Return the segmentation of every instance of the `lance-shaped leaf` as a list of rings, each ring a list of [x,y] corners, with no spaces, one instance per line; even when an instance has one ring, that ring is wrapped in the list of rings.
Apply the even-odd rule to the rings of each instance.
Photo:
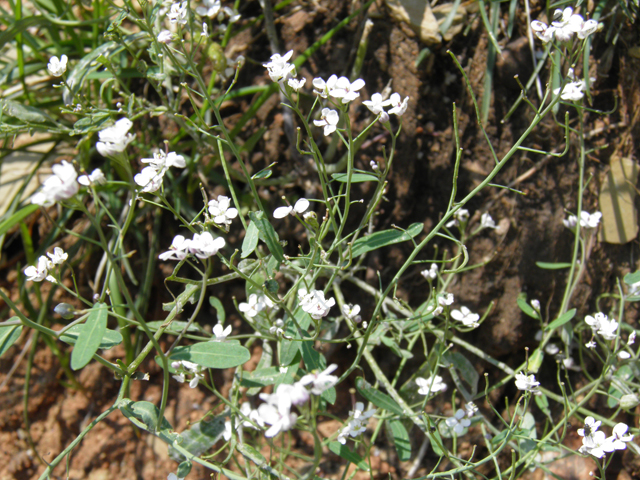
[[[264,212],[260,211],[256,212],[251,212],[249,215],[252,221],[258,229],[259,237],[267,246],[267,247],[276,260],[280,263],[284,261],[284,254],[283,249],[279,242],[279,237],[273,227],[265,217]]]
[[[123,340],[122,334],[114,330],[106,329],[102,337],[98,349],[109,349],[120,344]],[[78,342],[79,337],[86,325],[75,325],[61,335],[59,339],[69,344],[74,345]]]
[[[395,419],[388,422],[399,459],[402,461],[408,461],[411,457],[411,444],[407,430],[401,421],[397,419]]]
[[[369,466],[365,459],[364,459],[356,453],[350,450],[347,446],[340,443],[336,441],[330,442],[328,446],[330,451],[338,455],[344,459],[358,466],[361,470],[365,471],[369,471]]]
[[[203,367],[221,369],[235,367],[241,365],[250,359],[250,351],[245,347],[241,345],[227,342],[201,342],[188,346],[176,347],[170,357],[171,360],[187,360]]]
[[[213,418],[213,420],[201,421],[192,425],[191,428],[180,433],[181,439],[179,443],[181,447],[185,449],[197,457],[208,451],[221,437],[225,429],[225,417],[221,415]],[[170,458],[177,462],[182,462],[187,459],[170,445],[168,450]]]
[[[93,306],[85,323],[80,330],[75,346],[72,352],[70,365],[73,370],[77,370],[87,365],[99,348],[105,335],[107,328],[108,306],[103,303],[98,303]]]
[[[18,339],[22,331],[22,325],[11,325],[9,326],[4,326],[0,327],[0,358]],[[9,320],[19,320],[19,317],[13,317]]]
[[[356,378],[356,389],[363,397],[378,407],[398,415],[404,415],[404,412],[398,403],[388,395],[373,388],[373,386],[367,382],[362,377]]]
[[[355,258],[368,252],[390,245],[407,241],[415,237],[421,233],[424,227],[422,223],[414,223],[405,231],[393,229],[376,232],[372,234],[358,239],[354,242],[351,255]]]

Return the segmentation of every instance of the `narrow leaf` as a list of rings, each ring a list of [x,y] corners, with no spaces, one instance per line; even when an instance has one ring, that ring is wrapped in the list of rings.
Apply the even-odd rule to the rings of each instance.
[[[372,385],[367,382],[361,377],[356,379],[356,388],[363,397],[378,407],[398,415],[404,415],[402,408],[398,405],[396,401],[386,394],[374,389]]]
[[[533,307],[527,302],[526,297],[522,294],[520,294],[517,299],[517,304],[522,311],[527,315],[535,319],[539,319],[540,318],[537,311],[533,309]]]
[[[18,339],[22,331],[22,325],[15,325],[13,326],[6,326],[0,327],[0,358]],[[18,317],[13,317],[9,320],[18,320]]]
[[[241,345],[227,342],[212,342],[210,341],[197,343],[186,347],[177,347],[171,356],[171,360],[187,360],[207,368],[212,368],[221,369],[235,367],[241,365],[250,359],[251,355],[248,349]]]
[[[242,247],[241,258],[245,258],[252,254],[255,250],[258,244],[259,236],[259,232],[257,227],[255,223],[251,222],[248,226],[246,232],[243,242]]]
[[[407,241],[421,233],[424,227],[422,223],[414,223],[405,231],[393,229],[377,232],[359,239],[354,242],[352,250],[352,254],[354,258],[358,257],[366,253],[386,246]]]
[[[576,309],[575,308],[566,312],[558,318],[551,322],[546,328],[546,330],[552,330],[561,326],[567,323],[573,319],[576,313]]]
[[[389,424],[398,456],[400,461],[408,461],[411,457],[411,444],[408,433],[402,422],[399,420],[389,420]]]
[[[330,451],[338,455],[344,459],[354,464],[359,468],[364,471],[369,471],[369,466],[365,460],[360,456],[356,453],[352,451],[347,447],[336,441],[330,442],[328,446]]]
[[[363,174],[353,173],[351,179],[351,183],[360,183],[368,181],[379,181],[379,179],[376,175],[368,174]],[[337,173],[331,175],[334,180],[343,183],[348,183],[348,173]]]
[[[106,329],[102,337],[98,349],[109,349],[123,342],[123,336],[117,331],[109,329]],[[85,327],[85,325],[75,325],[68,330],[59,337],[60,340],[72,345],[74,345],[78,342],[78,338]]]
[[[630,286],[636,283],[640,282],[640,270],[635,272],[626,274],[624,278],[624,283],[629,286]],[[0,235],[2,233],[1,229],[0,231]]]
[[[279,242],[279,238],[273,227],[265,217],[262,211],[252,212],[249,215],[252,221],[258,229],[260,239],[264,242],[271,253],[278,261],[279,263],[284,262],[283,249]]]
[[[93,306],[89,315],[85,323],[82,327],[77,338],[75,347],[72,352],[70,365],[73,370],[78,370],[87,365],[99,348],[107,328],[108,306],[103,303],[98,303]]]
[[[226,315],[224,307],[221,301],[217,298],[213,296],[212,296],[208,298],[211,305],[216,311],[218,323],[224,323],[226,319]]]
[[[8,232],[12,228],[38,209],[40,207],[35,204],[31,204],[24,207],[16,212],[8,218],[0,222],[0,236],[1,236]]]
[[[554,270],[559,269],[564,269],[569,268],[571,267],[571,263],[562,263],[540,262],[536,262],[536,264],[539,268],[544,269]]]

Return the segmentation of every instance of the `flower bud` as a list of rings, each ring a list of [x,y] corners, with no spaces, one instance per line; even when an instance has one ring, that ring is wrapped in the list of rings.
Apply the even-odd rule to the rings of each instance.
[[[54,312],[58,314],[63,318],[67,320],[73,319],[76,313],[75,307],[69,304],[65,303],[61,303],[54,308]]]
[[[621,397],[619,403],[621,408],[625,409],[629,409],[633,408],[639,404],[640,400],[636,394],[626,394]]]

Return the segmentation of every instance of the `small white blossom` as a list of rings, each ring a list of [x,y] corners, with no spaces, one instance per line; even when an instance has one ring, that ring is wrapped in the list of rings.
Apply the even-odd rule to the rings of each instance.
[[[157,37],[157,41],[161,43],[167,44],[173,41],[173,35],[170,31],[165,29],[160,32]]]
[[[367,100],[362,102],[370,111],[376,115],[380,114],[385,110],[382,108],[391,104],[391,99],[383,100],[381,93],[375,93],[371,96],[371,100]]]
[[[393,114],[401,116],[406,112],[408,105],[409,98],[408,96],[403,100],[401,100],[401,96],[397,93],[393,93],[390,97],[390,104],[392,107],[388,112],[388,114]]]
[[[574,14],[572,7],[567,7],[563,10],[557,9],[554,13],[554,20],[549,27],[542,22],[536,20],[531,23],[531,27],[537,37],[545,43],[550,42],[554,37],[561,42],[566,42],[570,40],[575,33],[579,39],[583,39],[597,31],[599,25],[597,21],[593,20],[584,21],[583,17],[578,14]]]
[[[269,328],[269,332],[274,335],[279,336],[284,335],[284,321],[281,319],[276,319],[276,320],[273,325]]]
[[[606,340],[612,340],[616,338],[617,334],[618,322],[613,319],[609,320],[608,318],[601,322],[599,330],[596,332],[600,335]]]
[[[460,209],[455,212],[453,216],[453,220],[451,220],[444,225],[448,228],[450,228],[454,226],[458,226],[463,223],[467,221],[469,217],[469,211],[465,209]]]
[[[437,264],[434,263],[433,262],[428,270],[426,269],[420,272],[423,277],[428,280],[435,280],[437,277],[438,272],[438,268]]]
[[[189,249],[190,253],[201,259],[205,259],[217,254],[219,250],[225,246],[225,240],[221,237],[214,238],[210,232],[204,232],[201,234],[194,234],[193,238],[189,244]]]
[[[359,314],[361,309],[359,305],[355,304],[356,305],[348,304],[344,304],[342,310],[343,315],[348,319],[356,323],[360,323],[362,319]]]
[[[585,347],[589,349],[595,349],[596,347],[597,346],[595,341],[593,339],[585,344]]]
[[[334,386],[338,381],[338,377],[330,374],[338,368],[338,365],[332,364],[323,371],[318,373],[314,373],[308,374],[302,377],[299,382],[302,385],[307,385],[311,384],[312,386],[310,390],[311,394],[316,395],[321,395],[326,390]]]
[[[305,198],[300,198],[295,204],[294,206],[279,207],[274,210],[273,214],[274,218],[279,219],[283,218],[290,214],[301,214],[305,212],[309,208],[310,202]]]
[[[438,375],[428,377],[427,379],[420,377],[416,377],[415,382],[419,388],[418,393],[421,395],[428,395],[446,391],[448,386],[443,382],[443,378]]]
[[[598,225],[602,216],[602,212],[594,212],[592,215],[585,211],[581,211],[580,216],[580,224],[581,228],[595,229]],[[563,224],[570,229],[574,229],[577,224],[578,220],[575,215],[570,215],[567,219],[563,220]]]
[[[57,56],[52,56],[47,66],[48,71],[52,76],[59,77],[63,75],[66,72],[67,68],[68,57],[63,54],[59,60]]]
[[[320,127],[324,127],[324,135],[327,136],[334,132],[336,130],[339,120],[339,116],[338,111],[323,107],[320,120],[314,120],[314,125]]]
[[[444,292],[440,295],[438,295],[437,300],[439,305],[444,307],[445,306],[449,306],[453,304],[454,300],[454,296],[453,294]]]
[[[348,103],[358,97],[359,95],[358,91],[364,87],[365,83],[363,79],[358,79],[351,83],[347,77],[339,77],[336,82],[334,87],[329,91],[329,95],[335,98],[342,99],[342,103],[344,104]]]
[[[446,425],[454,431],[456,435],[461,435],[468,426],[470,426],[471,422],[469,419],[465,418],[466,415],[464,410],[458,409],[454,415],[455,416],[450,417],[445,421]]]
[[[50,206],[59,201],[68,199],[72,197],[78,192],[77,173],[73,165],[65,160],[60,163],[52,166],[52,175],[45,180],[39,192],[32,196],[31,203],[43,206]]]
[[[600,431],[596,431],[591,435],[585,435],[582,440],[583,445],[579,448],[579,452],[585,454],[589,454],[594,456],[598,458],[602,458],[605,454],[605,449],[607,442],[607,440],[604,432]]]
[[[553,90],[554,95],[558,95],[559,93],[562,100],[574,102],[581,100],[584,96],[584,91],[586,88],[586,84],[581,80],[574,82],[568,82],[562,89],[560,94],[560,87]]]
[[[163,175],[158,172],[154,167],[147,166],[139,173],[134,176],[134,180],[137,185],[143,187],[141,191],[144,193],[151,193],[157,191],[162,186],[163,180]]]
[[[628,338],[627,345],[631,345],[635,343],[636,336],[636,332],[634,330],[629,336]]]
[[[266,297],[262,296],[258,296],[257,294],[250,294],[248,302],[243,302],[238,305],[238,309],[242,312],[248,317],[252,318],[259,314],[266,306],[263,300]]]
[[[55,265],[59,265],[66,261],[68,257],[68,256],[67,252],[66,254],[63,249],[59,247],[55,247],[54,250],[53,254],[51,253],[47,253],[47,256],[51,259],[51,263],[55,266]]]
[[[466,416],[470,418],[474,416],[478,411],[478,407],[472,402],[468,402],[465,406],[465,410]]]
[[[288,431],[294,426],[297,419],[297,415],[291,412],[292,401],[286,385],[280,384],[274,394],[260,394],[260,398],[267,402],[262,404],[258,408],[258,413],[263,422],[271,426],[265,433],[266,437],[270,438],[282,431]]]
[[[624,360],[628,359],[632,356],[631,355],[629,352],[622,350],[624,351],[620,351],[617,355],[619,359]]]
[[[263,65],[268,71],[268,73],[272,81],[281,83],[294,76],[295,76],[295,65],[288,63],[293,54],[293,49],[282,56],[277,53],[271,56],[271,61]]]
[[[350,417],[352,417],[348,423],[340,432],[337,439],[343,446],[346,442],[348,437],[354,438],[365,432],[369,419],[375,414],[376,410],[374,409],[364,412],[364,404],[361,402],[357,402],[354,410],[349,412]]]
[[[27,277],[27,281],[41,282],[47,278],[49,273],[49,269],[53,267],[52,262],[45,256],[40,256],[37,265],[33,266],[29,266],[24,269],[24,273]]]
[[[204,6],[197,6],[196,11],[199,15],[204,16],[211,18],[217,16],[221,9],[221,4],[220,0],[203,0]]]
[[[164,261],[169,260],[176,260],[180,261],[185,259],[189,253],[189,245],[191,241],[190,239],[186,239],[183,235],[176,235],[173,240],[171,246],[169,247],[169,251],[163,253],[159,255],[159,258]]]
[[[224,342],[229,335],[231,334],[232,330],[232,325],[228,325],[225,329],[222,324],[218,323],[213,328],[213,333],[216,339],[212,341],[220,342]]]
[[[188,21],[188,2],[186,1],[171,4],[169,14],[168,12],[167,17],[172,24],[177,22],[182,25],[186,25]]]
[[[312,318],[318,320],[324,317],[328,314],[331,307],[335,305],[335,299],[333,298],[325,299],[324,292],[320,290],[311,289],[308,293],[306,289],[298,289],[298,295],[301,309],[310,314]]]
[[[477,328],[479,325],[478,321],[480,317],[479,314],[473,313],[466,307],[462,306],[460,310],[455,309],[451,311],[451,317],[458,321],[462,322],[464,326],[469,327]]]
[[[540,310],[540,301],[536,299],[532,299],[530,302],[530,304],[533,308],[535,310],[539,312]]]
[[[187,375],[193,375],[189,383],[190,388],[196,388],[200,380],[204,379],[204,369],[199,365],[186,360],[173,361],[171,365],[178,373],[172,377],[180,383],[185,383]]]
[[[481,219],[481,228],[487,228],[496,229],[497,227],[494,220],[493,219],[489,213],[486,212],[482,214]]]
[[[520,372],[515,375],[516,379],[515,382],[516,386],[519,390],[535,392],[540,383],[536,381],[535,377],[536,376],[532,374],[527,376],[522,372]]]
[[[613,431],[613,435],[607,439],[610,445],[610,450],[605,448],[605,451],[622,450],[626,449],[626,443],[631,442],[633,439],[634,435],[625,435],[628,430],[628,426],[623,423],[619,423],[614,426]]]
[[[299,80],[294,78],[290,78],[287,82],[287,83],[293,90],[297,92],[301,89],[302,89],[306,81],[306,77]]]
[[[600,425],[601,425],[601,421],[597,421],[591,416],[587,416],[584,421],[584,427],[577,430],[578,435],[582,437],[586,436],[590,436],[597,431]]]
[[[128,118],[121,118],[112,126],[106,128],[99,132],[98,134],[100,141],[96,143],[96,148],[102,156],[113,156],[124,151],[126,147],[135,137],[135,135],[128,133],[133,124]]]
[[[315,78],[312,82],[314,89],[314,93],[324,98],[328,97],[330,93],[335,87],[338,79],[337,75],[331,75],[326,82],[321,78]]]
[[[232,219],[236,218],[238,214],[238,210],[230,206],[231,204],[231,198],[221,195],[215,200],[211,200],[208,204],[208,212],[214,217],[213,220],[217,225],[229,225],[232,223]]]
[[[100,168],[94,170],[88,175],[82,175],[77,178],[78,183],[85,186],[88,186],[92,184],[97,185],[106,183],[106,178]]]

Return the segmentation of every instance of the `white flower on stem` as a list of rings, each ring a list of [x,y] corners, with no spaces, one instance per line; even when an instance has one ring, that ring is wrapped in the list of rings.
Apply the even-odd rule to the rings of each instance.
[[[618,322],[613,319],[610,320],[605,316],[606,319],[601,321],[600,326],[597,332],[600,335],[606,340],[612,340],[616,338],[617,334]]]
[[[342,103],[345,104],[359,97],[358,91],[365,86],[364,80],[358,79],[351,83],[348,78],[343,76],[338,78],[333,88],[329,91],[329,95],[335,98],[342,99]]]
[[[632,356],[631,355],[629,352],[622,350],[617,355],[619,359],[624,360],[628,359]]]
[[[320,77],[314,78],[312,82],[314,89],[314,93],[322,97],[323,98],[327,98],[332,90],[334,89],[338,80],[337,75],[331,75],[326,82]]]
[[[177,375],[173,375],[173,378],[180,383],[185,383],[187,374],[188,376],[194,375],[189,382],[190,388],[196,388],[200,380],[204,379],[204,370],[202,366],[185,360],[181,360],[179,361],[174,361],[171,365],[178,373]]]
[[[389,100],[392,107],[388,112],[388,114],[393,114],[401,116],[406,112],[408,105],[409,98],[408,96],[402,101],[399,93],[394,93],[390,96]]]
[[[259,296],[256,294],[250,294],[248,302],[243,302],[238,305],[238,309],[242,312],[248,317],[252,318],[259,314],[266,306],[263,300],[264,296]]]
[[[415,382],[419,388],[418,393],[421,395],[428,395],[446,391],[448,386],[443,382],[443,378],[438,375],[428,377],[427,379],[420,377],[416,377]]]
[[[364,411],[364,404],[361,402],[357,402],[354,410],[349,412],[350,417],[352,417],[348,423],[340,432],[337,438],[340,443],[344,445],[348,437],[354,438],[365,432],[369,419],[374,415],[376,411],[375,409]]]
[[[264,427],[264,423],[257,410],[251,408],[250,402],[244,402],[241,406],[240,411],[246,418],[241,422],[242,427],[247,427],[255,429],[259,427]]]
[[[596,432],[601,424],[601,421],[597,421],[591,416],[587,416],[584,421],[584,427],[577,430],[578,435],[582,437],[589,436]]]
[[[34,266],[29,266],[24,269],[24,273],[27,277],[27,281],[41,282],[47,278],[49,274],[49,269],[53,267],[52,262],[45,256],[40,256],[36,265]]]
[[[299,80],[294,78],[290,78],[287,83],[293,90],[297,92],[301,89],[302,89],[306,81],[306,77]]]
[[[605,451],[610,452],[617,450],[622,450],[626,449],[626,443],[631,442],[633,439],[634,435],[626,435],[628,428],[627,424],[621,423],[617,423],[613,429],[612,436],[608,438],[608,444],[605,448]]]
[[[200,34],[204,37],[208,37],[209,36],[208,31],[208,26],[205,21],[204,23],[203,21],[202,26],[202,34]]]
[[[271,56],[271,61],[263,65],[268,71],[268,73],[272,81],[281,83],[294,76],[295,76],[295,65],[288,63],[293,54],[293,49],[282,56],[277,53]]]
[[[636,336],[636,332],[634,330],[629,336],[628,338],[627,345],[631,345],[635,343]]]
[[[55,266],[55,265],[59,265],[66,261],[68,257],[68,256],[67,252],[66,254],[63,249],[59,247],[55,247],[54,250],[53,254],[51,253],[47,253],[47,255],[50,259],[52,264]]]
[[[183,156],[179,155],[174,152],[165,153],[163,150],[153,153],[153,158],[142,158],[140,162],[148,164],[163,175],[169,167],[186,168],[186,162]]]
[[[161,43],[167,44],[173,41],[173,35],[170,31],[165,29],[160,32],[157,37],[157,41]]]
[[[282,431],[288,431],[294,426],[297,419],[297,415],[291,412],[292,403],[291,398],[287,393],[287,386],[280,384],[274,394],[260,394],[260,398],[267,402],[262,404],[258,408],[258,413],[263,422],[272,426],[264,433],[267,438],[273,437]]]
[[[530,302],[530,304],[533,308],[535,310],[539,312],[540,310],[541,304],[540,306],[540,301],[536,299],[532,299]]]
[[[188,1],[184,1],[180,3],[180,2],[172,4],[169,12],[166,17],[169,19],[172,24],[177,22],[182,25],[186,25],[188,21]]]
[[[356,305],[348,304],[344,304],[342,310],[343,315],[348,319],[356,323],[360,323],[362,319],[359,314],[361,309],[359,305],[355,304]]]
[[[464,326],[469,327],[477,328],[479,325],[478,321],[480,317],[479,314],[473,313],[466,307],[462,306],[460,310],[455,309],[451,311],[451,317],[458,321],[462,322]]]
[[[52,166],[52,175],[45,180],[40,191],[31,197],[31,203],[43,206],[50,206],[59,201],[68,199],[72,197],[77,193],[79,189],[77,181],[77,173],[71,163],[64,160],[60,163]]]
[[[463,223],[467,221],[469,217],[469,212],[465,209],[458,209],[453,215],[453,219],[446,223],[445,227],[450,228],[454,226],[458,226]]]
[[[468,418],[465,418],[466,414],[464,410],[458,409],[455,414],[451,417],[447,418],[445,422],[448,427],[452,429],[456,435],[461,435],[468,426],[470,426],[471,422]]]
[[[537,20],[531,21],[531,28],[534,33],[543,43],[547,43],[553,40],[554,36],[555,28],[547,26],[546,24]]]
[[[273,214],[274,218],[279,219],[283,218],[290,214],[294,215],[303,213],[309,208],[310,202],[305,198],[300,198],[293,207],[291,206],[279,207],[274,210]]]
[[[445,306],[449,306],[453,304],[454,300],[454,295],[450,293],[443,292],[442,294],[438,295],[437,300],[439,305],[444,307]]]
[[[217,16],[221,9],[221,4],[220,0],[203,0],[204,6],[197,6],[196,11],[199,15],[204,16],[211,18]]]
[[[599,23],[595,20],[590,19],[582,23],[580,31],[576,32],[579,39],[584,39],[597,31],[599,27]]]
[[[224,342],[229,335],[231,334],[232,330],[232,325],[228,325],[225,329],[222,324],[219,323],[214,326],[212,331],[215,337],[213,341],[220,342]]]
[[[204,232],[201,234],[194,234],[193,238],[189,244],[189,252],[201,259],[205,259],[217,254],[219,250],[225,246],[225,240],[221,237],[214,238],[210,232]]]
[[[465,412],[466,416],[470,418],[474,416],[478,411],[478,407],[472,402],[468,402],[465,406]]]
[[[497,227],[495,222],[489,213],[486,212],[482,214],[481,219],[481,228],[487,228],[496,229]]]
[[[516,387],[520,390],[527,391],[536,392],[538,387],[539,387],[540,383],[535,380],[535,375],[531,374],[532,375],[526,375],[522,372],[518,372],[515,376],[516,380],[515,381]]]
[[[324,317],[328,314],[331,307],[335,305],[335,299],[333,298],[325,299],[324,291],[312,289],[309,293],[306,289],[299,289],[298,294],[301,309],[310,314],[312,318],[318,320]]]
[[[225,15],[229,17],[229,23],[233,23],[237,21],[241,18],[241,15],[235,10],[230,7],[227,6],[223,7],[224,16]],[[218,18],[220,21],[220,15],[219,13]]]
[[[559,93],[562,100],[574,102],[581,100],[584,96],[584,91],[586,88],[586,84],[581,80],[574,82],[569,82],[562,88],[562,92],[560,94],[560,87],[553,90],[554,95],[558,95]]]
[[[155,168],[151,166],[147,166],[139,173],[134,176],[134,180],[137,185],[143,187],[141,191],[144,193],[151,193],[157,191],[162,186],[163,180],[163,175],[158,172]]]
[[[593,455],[598,458],[602,458],[605,454],[605,447],[607,447],[607,441],[605,433],[601,431],[597,431],[590,435],[585,435],[582,440],[582,445],[579,449],[580,453]]]
[[[379,171],[379,167],[377,162],[375,160],[371,160],[370,162],[370,166],[374,172],[375,172]]]
[[[608,321],[608,316],[601,312],[597,312],[594,316],[586,315],[585,318],[585,323],[590,326],[593,332],[595,332],[600,329],[600,325],[601,325],[603,321]]]
[[[597,345],[595,341],[593,339],[591,340],[585,344],[585,347],[589,349],[595,349]]]
[[[336,130],[339,120],[339,115],[337,111],[332,109],[327,108],[323,108],[322,111],[320,120],[314,120],[314,125],[320,127],[324,127],[324,135],[327,136],[334,132]]]
[[[278,395],[286,396],[292,405],[298,406],[306,403],[309,399],[309,391],[305,387],[305,385],[301,382],[297,382],[293,384],[283,384],[279,385],[276,391]]]
[[[231,198],[221,195],[215,200],[211,200],[208,204],[208,212],[214,217],[213,219],[214,223],[221,225],[229,225],[232,223],[232,219],[236,218],[238,214],[238,209],[231,207]]]
[[[171,260],[176,260],[180,261],[185,259],[189,253],[189,247],[191,240],[186,238],[181,235],[176,235],[173,240],[169,250],[160,254],[159,258],[164,261]]]
[[[435,280],[437,277],[438,272],[438,268],[437,264],[434,263],[433,262],[428,270],[426,269],[420,272],[423,277],[428,280]]]
[[[316,395],[321,395],[326,390],[334,386],[338,381],[338,377],[330,374],[338,368],[337,364],[332,364],[323,371],[318,373],[314,373],[308,374],[302,377],[299,382],[302,385],[307,385],[311,384],[312,386],[310,390],[311,394]]]
[[[66,72],[67,68],[68,57],[63,54],[59,60],[57,56],[52,56],[47,66],[48,71],[52,76],[59,77],[63,75]]]
[[[570,40],[575,33],[579,39],[583,39],[590,35],[598,30],[598,22],[594,20],[590,20],[584,21],[583,17],[578,14],[574,14],[571,7],[568,7],[563,10],[557,9],[554,13],[554,20],[549,27],[542,22],[536,20],[531,23],[531,27],[537,37],[545,43],[550,42],[554,37],[561,42],[566,42]]]
[[[269,328],[269,332],[274,335],[279,336],[284,335],[284,321],[281,319],[276,319],[276,320],[273,325]]]
[[[112,126],[106,128],[99,132],[98,134],[100,141],[96,143],[96,148],[102,156],[113,156],[124,151],[127,146],[135,137],[135,135],[128,133],[133,124],[128,118],[121,118]]]
[[[366,100],[362,102],[370,111],[376,115],[380,114],[384,111],[384,107],[390,105],[391,101],[390,99],[384,100],[380,93],[375,93],[371,96],[371,100]]]
[[[563,223],[566,228],[573,229],[576,227],[578,220],[576,216],[574,215],[570,215],[565,219],[563,219]]]
[[[600,220],[602,216],[602,213],[598,211],[591,214],[583,210],[580,215],[580,223],[581,227],[585,228],[594,229],[599,225]]]
[[[97,185],[106,183],[106,178],[100,168],[94,170],[88,175],[82,175],[77,178],[78,183],[82,185],[87,186],[93,184]]]

